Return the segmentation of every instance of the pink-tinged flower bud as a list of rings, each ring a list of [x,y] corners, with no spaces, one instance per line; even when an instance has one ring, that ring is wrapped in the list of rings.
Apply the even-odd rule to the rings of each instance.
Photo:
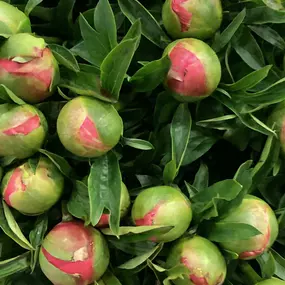
[[[53,284],[60,285],[88,285],[99,279],[105,272],[109,264],[109,251],[106,242],[100,232],[91,227],[85,227],[82,222],[70,221],[72,222],[63,222],[54,227],[49,233],[44,240],[40,251],[40,255],[39,259],[41,268],[45,275]]]
[[[221,64],[215,52],[205,43],[196,39],[182,39],[174,42],[169,45],[163,53],[169,55],[171,62],[171,67],[166,78],[165,83],[166,87],[178,101],[189,102],[200,100],[212,94],[219,84],[221,77]]]
[[[59,67],[50,49],[46,47],[46,43],[42,38],[38,38],[32,35],[23,33],[11,36],[1,47],[0,52],[0,84],[3,84],[25,101],[29,103],[37,103],[42,101],[51,96],[55,86],[59,80]]]
[[[64,186],[64,178],[55,165],[48,159],[44,157],[40,157],[35,169],[28,161],[25,163],[11,170],[5,174],[1,186],[3,198],[7,204],[25,215],[38,215],[50,209],[60,198],[62,194]]]
[[[252,237],[248,239],[235,240],[230,242],[221,243],[221,246],[228,250],[232,251],[238,254],[240,259],[249,260],[254,259],[270,248],[276,239],[278,235],[278,223],[275,215],[273,211],[267,203],[260,199],[256,197],[251,195],[247,195],[243,200],[240,206],[230,212],[226,217],[221,220],[221,222],[230,223],[241,223],[248,224],[256,228],[261,234]]]
[[[57,130],[60,139],[65,148],[74,154],[81,157],[87,157],[91,158],[100,156],[106,153],[114,147],[118,143],[123,130],[123,124],[120,116],[112,105],[90,97],[80,96],[70,101],[64,106],[59,115],[57,122]]]
[[[121,190],[120,209],[120,216],[121,220],[127,213],[130,205],[130,196],[125,184],[122,182]],[[97,225],[95,225],[99,228],[109,227],[109,220],[110,214],[104,213],[103,213]]]
[[[285,285],[285,281],[275,278],[270,278],[272,279],[268,279],[260,282],[255,285]]]
[[[280,140],[281,148],[282,152],[285,153],[285,100],[277,105],[270,116],[268,120],[268,125],[269,127],[273,127],[277,132]]]
[[[173,226],[173,228],[167,233],[152,237],[150,240],[160,242],[160,241],[167,242],[175,240],[184,234],[188,228],[192,219],[192,211],[190,202],[182,192],[175,188],[167,186],[159,186],[146,189],[139,194],[135,200],[132,210],[132,219],[136,226],[149,226],[153,225],[164,226]]]
[[[219,28],[222,22],[222,18],[223,12],[221,2],[220,0],[205,0],[201,1],[197,0],[166,0],[163,6],[162,17],[164,26],[169,34],[175,39],[191,37],[201,39],[206,39],[212,37]]]
[[[224,282],[226,275],[226,264],[225,260],[216,245],[204,238],[199,236],[194,236],[181,239],[171,249],[167,259],[166,264],[167,268],[171,268],[181,264],[185,266],[189,271],[189,275],[184,277],[184,279],[180,278],[172,281],[176,285],[220,285]]]
[[[29,19],[23,12],[19,10],[15,7],[3,1],[0,1],[0,35],[5,37],[9,37],[11,35],[19,33],[30,33],[31,31],[31,24]]]
[[[0,107],[0,156],[9,156],[21,159],[29,157],[36,153],[41,147],[45,139],[47,131],[47,123],[43,114],[36,108],[30,105],[22,105],[20,106],[12,104],[2,104]]]

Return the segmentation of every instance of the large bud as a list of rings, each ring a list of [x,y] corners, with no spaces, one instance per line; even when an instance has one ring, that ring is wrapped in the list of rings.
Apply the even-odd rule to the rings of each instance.
[[[43,114],[36,108],[30,105],[22,105],[20,106],[12,104],[2,104],[0,107],[0,156],[9,156],[20,159],[26,158],[33,155],[35,153],[40,149],[45,139],[47,131],[47,123]]]
[[[221,24],[222,20],[222,6],[220,0],[202,0],[204,1],[196,0],[166,0],[163,6],[162,17],[164,26],[169,34],[174,38],[182,38],[191,37],[201,39],[206,39],[212,37],[219,28]]]
[[[260,282],[255,285],[285,285],[285,281],[279,279],[273,278],[269,279],[268,279]]]
[[[58,83],[59,77],[59,70],[58,65],[50,49],[46,47],[44,39],[33,36],[33,35],[22,33],[14,35],[7,39],[0,49],[0,83],[5,85],[19,97],[29,103],[37,103],[42,101],[51,95],[54,90],[54,86]]]
[[[11,170],[5,174],[1,186],[3,198],[8,205],[26,215],[38,215],[50,209],[60,198],[62,194],[64,186],[64,178],[57,168],[48,158],[41,157],[34,165],[29,161]]]
[[[127,188],[125,184],[122,182],[121,186],[121,190],[120,207],[120,216],[121,220],[127,213],[130,205],[130,196]],[[97,225],[96,226],[100,228],[107,227],[109,224],[109,220],[110,214],[106,213],[103,213]]]
[[[184,102],[188,102],[200,100],[212,94],[219,84],[221,77],[221,64],[215,52],[205,43],[199,40],[190,38],[188,39],[183,39],[175,41],[168,46],[164,52],[164,53],[169,55],[171,62],[171,67],[165,81],[165,85],[167,88],[177,100]]]
[[[167,268],[171,268],[181,264],[185,266],[189,271],[189,275],[184,277],[184,279],[180,278],[173,281],[174,285],[220,285],[224,282],[226,275],[226,263],[222,255],[217,246],[208,240],[199,236],[191,237],[184,238],[178,241],[171,249],[167,259],[166,264]]]
[[[221,246],[228,250],[232,251],[238,254],[240,259],[248,260],[253,259],[260,255],[264,252],[269,249],[276,239],[278,234],[278,223],[275,215],[273,211],[267,203],[260,199],[256,197],[251,195],[247,195],[243,200],[240,206],[230,212],[226,217],[221,220],[221,222],[230,223],[241,223],[248,224],[256,228],[256,229],[262,233],[248,239],[244,239],[232,241],[231,242],[221,243]]]
[[[65,148],[74,154],[81,157],[89,157],[89,158],[101,156],[113,148],[118,143],[123,130],[123,124],[120,116],[112,105],[90,97],[80,96],[70,101],[64,106],[59,115],[57,122],[57,131],[60,139]]]
[[[285,101],[283,101],[276,106],[269,118],[268,123],[269,127],[274,127],[274,129],[276,129],[279,136],[282,151],[285,153]]]
[[[30,33],[31,31],[31,24],[29,19],[23,12],[19,10],[15,7],[3,1],[0,1],[0,35],[5,37],[9,37],[11,35],[18,33]]]
[[[70,221],[72,222],[62,222],[52,229],[46,237],[41,247],[39,260],[42,271],[53,284],[60,285],[74,285],[78,284],[83,285],[93,284],[94,281],[99,279],[103,275],[107,268],[109,263],[109,251],[106,242],[100,232],[91,227],[85,227],[82,222]]]
[[[152,237],[152,240],[158,242],[162,241],[167,242],[173,241],[183,235],[188,228],[192,219],[192,211],[190,202],[182,192],[175,188],[167,186],[160,186],[149,188],[143,191],[137,196],[132,209],[132,219],[136,226],[149,226],[153,225],[170,226],[174,227],[167,233]]]

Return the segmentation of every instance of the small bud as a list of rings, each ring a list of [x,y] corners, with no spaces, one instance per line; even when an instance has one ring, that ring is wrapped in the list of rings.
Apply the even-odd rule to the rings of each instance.
[[[59,115],[57,122],[57,129],[60,140],[65,148],[77,156],[91,158],[100,156],[106,153],[114,147],[118,143],[123,130],[123,124],[120,116],[112,105],[90,97],[80,96],[70,101],[64,106]]]
[[[188,228],[192,219],[192,211],[190,202],[182,192],[175,188],[167,186],[160,186],[146,189],[137,196],[132,209],[132,217],[133,221],[136,226],[149,226],[153,225],[170,226],[174,227],[167,233],[151,238],[154,241],[161,242],[159,241],[168,242],[173,241],[183,235]]]
[[[50,209],[60,198],[62,194],[64,186],[64,178],[55,165],[47,158],[41,157],[36,166],[31,166],[29,161],[11,170],[5,174],[1,186],[3,198],[7,204],[22,213],[28,215],[38,215]]]
[[[222,255],[217,246],[208,240],[204,238],[199,236],[191,237],[184,238],[178,241],[171,249],[166,262],[166,265],[169,269],[182,264],[189,270],[189,276],[183,279],[179,278],[172,281],[176,285],[220,285],[224,282],[226,275],[226,263]]]
[[[77,284],[84,285],[93,284],[94,281],[99,280],[106,270],[109,264],[109,250],[105,240],[99,231],[91,227],[85,227],[82,222],[70,221],[72,222],[63,222],[54,227],[45,238],[41,247],[39,259],[41,268],[45,275],[53,284],[62,285],[72,285]]]

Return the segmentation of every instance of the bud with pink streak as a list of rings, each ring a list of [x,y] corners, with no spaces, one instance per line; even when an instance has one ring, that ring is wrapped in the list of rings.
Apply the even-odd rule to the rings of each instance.
[[[223,13],[221,2],[220,0],[166,0],[163,6],[162,17],[164,26],[169,34],[175,39],[192,37],[204,40],[212,37],[215,33],[221,26]]]
[[[211,95],[217,87],[221,79],[221,65],[219,59],[214,51],[205,43],[199,40],[189,38],[175,41],[166,48],[163,55],[168,54],[171,62],[171,66],[169,71],[165,80],[165,86],[169,91],[178,101],[185,102],[191,102],[203,99]]]
[[[46,277],[54,284],[59,285],[85,285],[92,284],[104,274],[109,264],[109,250],[106,241],[99,231],[91,227],[85,227],[83,222],[71,221],[69,222],[63,222],[54,227],[49,233],[44,240],[41,247],[39,259],[41,268]]]
[[[16,94],[19,97],[28,103],[36,103],[41,102],[52,95],[59,80],[59,69],[58,64],[50,50],[43,39],[27,33],[21,33],[12,36],[4,42],[0,49],[0,84],[3,84]]]

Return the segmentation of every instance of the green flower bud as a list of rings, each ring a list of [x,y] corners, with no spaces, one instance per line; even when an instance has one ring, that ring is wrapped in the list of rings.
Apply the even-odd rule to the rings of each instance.
[[[137,196],[132,209],[132,219],[136,226],[149,226],[153,225],[170,226],[174,226],[169,232],[152,238],[153,241],[161,242],[159,241],[168,242],[172,241],[183,235],[188,228],[192,219],[192,211],[190,202],[182,192],[175,188],[167,186],[160,186],[149,188],[143,191]]]
[[[40,252],[39,260],[42,271],[53,284],[62,285],[73,285],[77,284],[84,285],[93,284],[94,281],[100,279],[106,270],[109,264],[109,250],[106,242],[100,232],[91,227],[84,227],[83,222],[70,221],[72,222],[63,222],[59,224],[48,234],[43,242]]]
[[[203,99],[207,97],[213,93],[219,84],[221,77],[221,65],[219,59],[214,51],[205,43],[199,40],[187,38],[175,41],[166,48],[163,55],[168,54],[171,62],[171,67],[166,78],[165,83],[166,87],[178,101],[185,102],[191,102]]]
[[[174,38],[184,38],[191,37],[201,39],[206,39],[212,37],[219,28],[222,22],[222,16],[223,14],[221,2],[220,0],[205,0],[201,1],[185,0],[166,0],[163,6],[162,17],[164,26],[169,34]]]
[[[0,35],[5,37],[9,37],[11,35],[19,33],[30,33],[31,31],[31,24],[29,19],[23,12],[19,10],[15,7],[3,1],[0,1]]]
[[[1,186],[3,198],[7,204],[25,215],[38,215],[50,209],[60,198],[62,194],[64,186],[64,177],[53,163],[47,158],[41,156],[36,166],[31,165],[29,161],[11,170],[5,174]]]
[[[189,276],[185,276],[184,279],[180,278],[172,281],[176,285],[218,285],[223,284],[226,276],[226,263],[222,255],[217,246],[208,240],[200,236],[190,237],[179,240],[171,249],[167,259],[166,264],[167,268],[171,268],[181,264],[185,266],[189,271]]]
[[[241,223],[248,224],[254,227],[262,233],[252,237],[248,239],[242,240],[237,240],[229,242],[221,243],[221,246],[228,250],[232,251],[238,254],[240,259],[248,260],[253,259],[260,255],[271,247],[278,235],[278,223],[275,215],[273,211],[267,203],[260,199],[256,197],[251,195],[247,195],[243,200],[240,206],[230,212],[226,217],[221,220],[221,222],[230,223]]]
[[[255,285],[285,285],[285,281],[279,279],[273,278],[269,279],[268,279],[260,282]]]
[[[36,153],[41,147],[45,139],[47,131],[47,123],[43,114],[33,106],[29,105],[23,105],[19,106],[14,104],[2,104],[0,107],[0,156],[9,156],[21,159],[29,157]]]
[[[123,130],[123,124],[120,116],[112,105],[90,97],[80,96],[70,101],[64,106],[59,115],[57,122],[57,129],[60,140],[65,148],[74,154],[81,157],[87,157],[91,158],[100,156],[106,153],[114,147],[118,143]]]
[[[120,216],[121,220],[127,213],[130,205],[130,196],[127,188],[125,184],[122,182],[121,190],[120,209]],[[95,226],[100,227],[107,227],[109,224],[109,219],[110,215],[106,213],[103,213],[97,225]]]
[[[50,49],[46,47],[45,41],[41,38],[36,37],[32,35],[23,33],[14,35],[5,41],[0,50],[0,83],[5,85],[19,97],[29,103],[37,103],[42,101],[52,95],[55,86],[59,80],[59,67]]]

